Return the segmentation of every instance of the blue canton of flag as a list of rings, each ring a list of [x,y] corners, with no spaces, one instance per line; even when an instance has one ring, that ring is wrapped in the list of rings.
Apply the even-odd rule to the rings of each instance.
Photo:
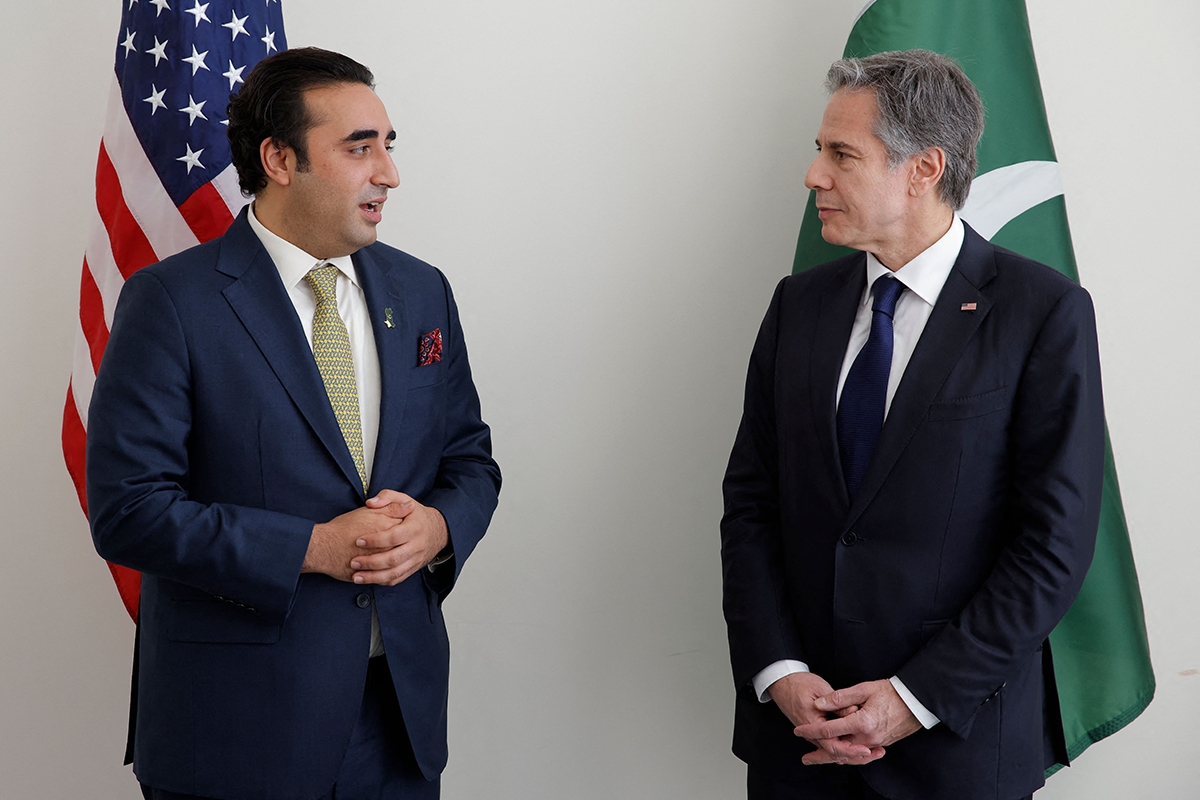
[[[176,207],[229,166],[231,157],[225,129],[228,99],[259,59],[286,48],[280,0],[126,0],[119,43],[116,52],[116,73],[126,111],[145,152]]]

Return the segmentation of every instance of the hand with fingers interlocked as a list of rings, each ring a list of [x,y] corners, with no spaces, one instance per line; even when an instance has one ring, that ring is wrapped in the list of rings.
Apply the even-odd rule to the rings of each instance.
[[[328,522],[315,525],[302,571],[323,573],[340,580],[362,584],[396,585],[432,562],[448,546],[449,536],[445,520],[437,509],[420,503],[404,493],[385,490],[366,501],[364,506],[341,515]]]
[[[804,764],[842,764],[861,765],[877,759],[884,755],[883,747],[870,747],[856,741],[844,740],[834,736],[809,735],[813,726],[829,721],[827,714],[853,714],[858,708],[825,709],[819,706],[818,701],[836,694],[830,684],[822,678],[812,672],[798,672],[787,675],[770,685],[768,692],[772,699],[794,726],[796,734],[805,738],[817,746],[817,750],[804,756]],[[802,727],[807,732],[801,733]]]
[[[887,679],[862,683],[822,695],[813,699],[813,707],[820,714],[820,718],[796,724],[795,734],[817,744],[820,749],[803,757],[805,765],[828,764],[861,764],[883,756],[886,747],[919,730],[923,727]],[[865,749],[872,757],[864,759],[861,754]]]

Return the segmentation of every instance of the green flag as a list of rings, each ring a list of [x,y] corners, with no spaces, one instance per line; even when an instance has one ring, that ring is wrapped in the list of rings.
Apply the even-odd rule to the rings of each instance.
[[[1024,0],[873,0],[865,5],[852,29],[843,55],[858,58],[880,52],[919,48],[944,53],[956,59],[980,92],[986,109],[986,129],[978,150],[979,167],[968,202],[959,215],[989,241],[1047,264],[1078,281],[1078,274],[1067,220],[1060,175],[1049,130],[1033,50]],[[1122,728],[1148,706],[1155,689],[1139,589],[1108,434],[1101,514],[1095,557],[1078,598],[1050,638],[1069,757],[1074,758],[1090,745]],[[851,251],[824,242],[811,192],[800,231],[793,272],[799,272]]]

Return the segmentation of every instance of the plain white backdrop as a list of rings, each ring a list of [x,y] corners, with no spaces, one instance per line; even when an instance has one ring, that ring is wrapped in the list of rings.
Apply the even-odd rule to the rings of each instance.
[[[743,766],[729,753],[733,699],[720,606],[719,485],[738,419],[745,363],[773,284],[789,270],[806,191],[801,184],[824,103],[820,83],[828,63],[839,56],[860,0],[459,0],[344,3],[286,0],[288,43],[340,49],[372,67],[398,135],[396,157],[402,183],[389,203],[381,238],[443,268],[455,286],[485,413],[505,479],[499,511],[446,607],[453,647],[450,764],[442,785],[447,798],[719,799],[743,796]],[[1146,713],[1120,734],[1093,747],[1037,795],[1039,800],[1195,797],[1200,790],[1200,632],[1195,574],[1200,555],[1195,521],[1200,363],[1189,346],[1197,272],[1200,7],[1188,0],[1143,0],[1137,3],[1030,0],[1030,16],[1082,279],[1097,303],[1109,423],[1147,611],[1159,694]],[[62,461],[58,434],[71,356],[90,196],[119,19],[119,2],[11,3],[2,32],[0,252],[0,563],[0,797],[21,800],[139,797],[123,754],[133,628],[92,545]]]

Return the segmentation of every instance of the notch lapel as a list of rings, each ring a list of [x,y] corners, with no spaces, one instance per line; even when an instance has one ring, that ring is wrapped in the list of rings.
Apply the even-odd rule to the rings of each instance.
[[[412,316],[409,312],[403,282],[397,270],[364,248],[353,256],[356,272],[362,284],[380,367],[381,391],[377,439],[372,465],[372,478],[368,496],[372,496],[384,487],[378,484],[389,472],[390,461],[396,449],[408,393],[411,370],[416,364],[418,342],[412,331]],[[386,311],[390,307],[392,327],[388,327]]]
[[[859,305],[866,283],[866,255],[862,254],[836,276],[822,296],[816,324],[809,379],[810,393],[810,407],[814,416],[814,428],[819,434],[820,447],[831,482],[837,489],[841,503],[846,507],[850,503],[840,461],[836,423],[837,387],[842,365]]]
[[[875,451],[846,522],[847,528],[853,524],[877,493],[925,416],[941,388],[962,356],[966,345],[990,310],[992,301],[980,290],[994,277],[996,270],[992,247],[965,224],[964,244],[943,288],[896,391]],[[968,312],[961,310],[964,304],[972,304],[975,310]]]
[[[250,226],[243,211],[222,239],[216,269],[235,280],[222,291],[225,297],[294,403],[351,483],[361,491],[361,481],[332,408],[305,333],[275,265]]]

